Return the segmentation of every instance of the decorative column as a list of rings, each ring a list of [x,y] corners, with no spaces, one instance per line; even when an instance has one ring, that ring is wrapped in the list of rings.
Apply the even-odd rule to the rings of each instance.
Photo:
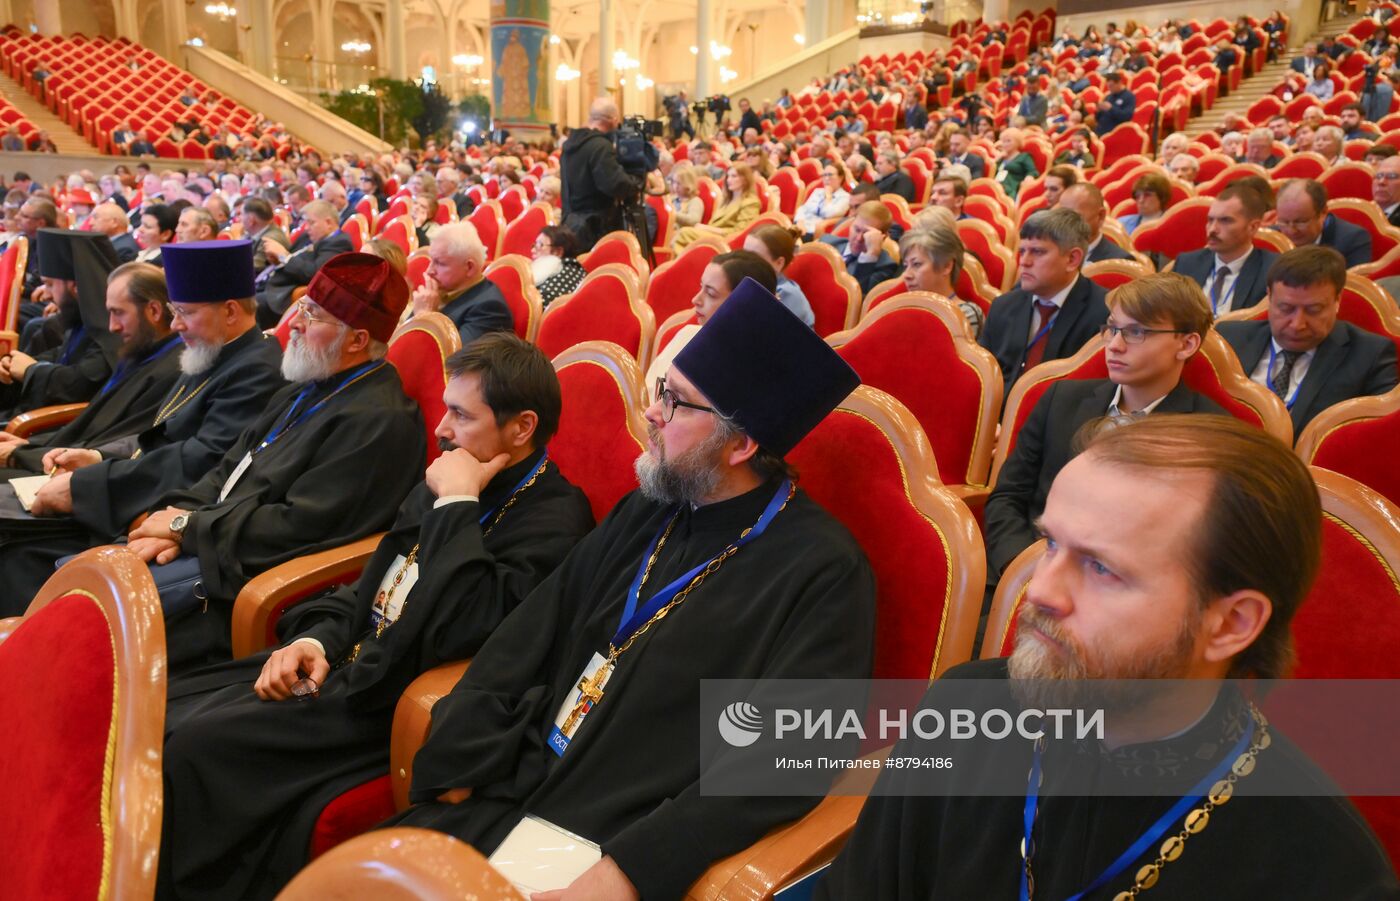
[[[696,71],[694,99],[699,100],[711,96],[711,78],[712,58],[710,47],[712,40],[712,19],[711,0],[697,0],[696,49]]]
[[[167,58],[173,60],[181,60],[180,49],[186,42],[189,36],[186,12],[186,4],[181,0],[166,0],[162,5],[162,17],[164,25],[164,34],[167,50]]]
[[[552,73],[549,69],[549,0],[491,0],[491,58],[492,114],[513,137],[528,141],[539,140],[548,136],[550,123],[554,122]]]
[[[34,0],[34,20],[41,35],[60,35],[64,33],[61,17],[59,0]]]
[[[387,66],[387,77],[402,80],[408,78],[404,21],[403,0],[387,0],[385,9],[384,28],[385,58]]]
[[[253,70],[268,77],[275,77],[274,22],[272,0],[240,0],[237,4],[239,32],[244,41],[245,63]]]
[[[616,81],[614,67],[615,37],[615,28],[613,0],[599,0],[600,14],[598,38],[599,54],[598,81],[598,95],[602,96],[615,90]]]
[[[830,23],[828,3],[823,0],[808,0],[805,4],[804,25],[804,46],[810,47],[826,39],[830,33]]]
[[[1009,20],[1010,0],[984,0],[983,11],[983,21],[988,23],[1003,22]]]

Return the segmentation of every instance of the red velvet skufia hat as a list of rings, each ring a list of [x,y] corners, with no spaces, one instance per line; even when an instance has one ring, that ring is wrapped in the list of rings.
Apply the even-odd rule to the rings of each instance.
[[[369,254],[350,252],[331,257],[319,270],[307,288],[307,297],[351,328],[367,330],[372,338],[384,342],[391,338],[409,298],[408,285],[386,260]]]

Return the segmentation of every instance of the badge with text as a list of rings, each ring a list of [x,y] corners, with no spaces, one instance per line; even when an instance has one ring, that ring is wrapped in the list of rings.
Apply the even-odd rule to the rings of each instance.
[[[603,696],[603,691],[612,672],[612,668],[601,654],[595,652],[577,681],[574,689],[568,693],[556,716],[555,723],[549,738],[549,746],[557,755],[562,756],[583,720]]]
[[[403,555],[398,555],[390,565],[383,578],[370,611],[371,627],[378,632],[397,621],[402,611],[406,599],[419,578],[419,568],[416,561],[409,563]]]
[[[245,474],[252,462],[252,453],[246,453],[237,466],[230,475],[224,484],[218,497],[218,503],[224,502],[241,477]]]

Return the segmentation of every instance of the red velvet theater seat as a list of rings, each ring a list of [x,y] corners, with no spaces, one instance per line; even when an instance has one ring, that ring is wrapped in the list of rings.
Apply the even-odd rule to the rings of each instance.
[[[625,231],[614,231],[603,236],[590,251],[579,256],[579,261],[590,274],[608,263],[620,264],[631,268],[637,276],[640,285],[645,286],[649,275],[649,267],[640,245],[635,236]]]
[[[507,224],[498,201],[488,200],[477,205],[467,220],[473,224],[486,250],[487,261],[494,260],[501,252],[501,247]]]
[[[501,243],[500,255],[519,254],[528,259],[542,229],[552,223],[553,211],[547,203],[535,203],[528,207],[518,216],[507,224]]]
[[[534,284],[528,256],[510,253],[502,256],[487,266],[485,274],[502,292],[511,311],[516,333],[521,338],[533,342],[537,334],[543,313],[543,302]]]
[[[422,414],[428,441],[427,462],[431,463],[440,453],[435,432],[446,411],[442,398],[447,382],[445,365],[447,358],[461,348],[460,333],[450,319],[440,313],[428,313],[416,316],[398,327],[390,340],[387,358],[395,367],[403,384],[404,393],[416,402]]]
[[[601,521],[618,501],[637,486],[633,463],[646,446],[646,426],[642,416],[647,404],[642,369],[625,350],[604,341],[590,341],[574,346],[555,357],[553,363],[560,380],[564,406],[558,433],[550,442],[550,455],[564,475],[587,494],[596,520]]]
[[[126,549],[108,547],[85,552],[56,573],[39,592],[23,618],[0,621],[0,703],[5,728],[0,729],[0,839],[8,850],[1,893],[8,898],[151,898],[154,888],[162,813],[161,763],[165,697],[164,619],[149,569]]]
[[[948,486],[986,486],[995,442],[996,419],[1002,400],[1002,376],[994,357],[974,342],[967,331],[965,319],[955,305],[935,294],[905,293],[885,302],[861,321],[856,328],[828,336],[828,342],[857,371],[863,384],[889,393],[911,411],[931,443],[941,482]]]
[[[801,287],[811,306],[815,317],[814,331],[822,337],[854,326],[860,310],[861,294],[858,283],[849,275],[839,254],[831,245],[816,241],[801,245],[784,273]]]
[[[636,273],[626,265],[611,262],[589,273],[574,293],[557,299],[545,312],[534,342],[549,356],[555,357],[574,345],[585,341],[604,340],[625,348],[643,366],[654,335],[655,321],[651,308],[643,301]]]
[[[702,273],[714,256],[729,249],[720,240],[703,237],[674,258],[658,266],[648,281],[645,298],[657,322],[663,322],[677,312],[690,306],[692,299],[698,291]]]
[[[1369,487],[1394,504],[1400,505],[1400,472],[1394,464],[1393,454],[1381,452],[1379,449],[1400,447],[1400,387],[1384,395],[1354,398],[1325,409],[1310,422],[1299,437],[1296,450],[1305,463],[1343,474]]]

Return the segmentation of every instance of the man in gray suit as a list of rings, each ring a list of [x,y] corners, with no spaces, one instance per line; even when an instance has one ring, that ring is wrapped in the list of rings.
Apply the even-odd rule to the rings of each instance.
[[[1387,336],[1375,335],[1338,318],[1340,296],[1346,281],[1346,266],[1340,254],[1331,248],[1313,245],[1296,248],[1282,255],[1268,272],[1269,296],[1268,321],[1221,322],[1216,329],[1230,343],[1250,379],[1276,393],[1290,410],[1296,437],[1313,417],[1329,406],[1354,397],[1387,393],[1398,383],[1396,346]]]
[[[250,197],[243,204],[241,217],[244,237],[252,241],[253,251],[253,263],[255,275],[262,272],[271,262],[267,253],[267,241],[273,241],[285,250],[290,250],[291,243],[287,235],[274,221],[273,209],[269,202],[259,197]]]
[[[1235,183],[1228,186],[1212,201],[1207,214],[1207,245],[1204,249],[1180,254],[1174,263],[1173,270],[1192,279],[1202,286],[1216,315],[1253,306],[1265,297],[1267,291],[1266,274],[1278,254],[1254,247],[1253,241],[1268,210],[1268,203],[1260,192],[1245,184]]]

